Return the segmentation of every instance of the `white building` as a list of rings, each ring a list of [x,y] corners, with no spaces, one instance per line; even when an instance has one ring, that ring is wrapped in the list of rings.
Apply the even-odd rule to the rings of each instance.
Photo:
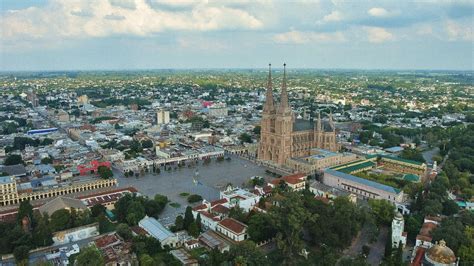
[[[230,209],[235,206],[238,206],[246,212],[248,212],[256,205],[257,205],[260,200],[260,196],[252,193],[246,190],[239,188],[235,188],[228,186],[226,190],[220,192],[220,199],[225,199],[228,201],[222,205]]]
[[[158,125],[167,124],[170,122],[170,115],[169,111],[162,110],[158,110],[156,114],[157,119],[157,123]]]
[[[392,231],[392,237],[391,235],[392,241],[392,247],[397,248],[398,248],[400,242],[404,248],[405,244],[406,246],[407,234],[404,230],[404,219],[402,215],[398,212],[394,216],[391,227]]]
[[[178,236],[170,231],[166,228],[154,218],[146,216],[141,220],[140,220],[138,225],[153,237],[160,241],[161,246],[163,247],[167,245],[172,248],[178,246],[180,242]]]

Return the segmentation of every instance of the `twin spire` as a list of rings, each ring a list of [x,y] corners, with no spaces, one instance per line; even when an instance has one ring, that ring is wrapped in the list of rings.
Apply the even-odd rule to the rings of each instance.
[[[291,114],[291,110],[289,106],[287,87],[286,67],[286,63],[282,66],[284,66],[284,74],[282,84],[280,104],[278,108],[278,113],[281,114]],[[273,90],[271,76],[271,64],[269,64],[269,71],[267,87],[266,96],[266,101],[263,110],[267,112],[271,112],[271,113],[275,112],[275,105],[273,97]]]

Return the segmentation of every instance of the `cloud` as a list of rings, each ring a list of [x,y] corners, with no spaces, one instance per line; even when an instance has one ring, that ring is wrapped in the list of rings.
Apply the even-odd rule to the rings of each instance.
[[[342,32],[327,33],[313,32],[302,32],[293,30],[288,32],[277,34],[273,36],[273,40],[278,43],[291,44],[303,44],[311,42],[342,42],[346,40]]]
[[[473,30],[472,26],[466,25],[462,25],[451,20],[447,20],[444,25],[448,36],[448,40],[451,41],[456,41],[460,40],[467,41],[472,41],[473,39]]]
[[[378,7],[374,7],[374,8],[369,9],[367,13],[372,16],[375,17],[387,17],[389,16],[389,12],[386,9]]]
[[[395,39],[393,34],[387,31],[386,29],[378,27],[365,27],[365,28],[369,42],[374,43],[382,43],[388,41],[394,40]]]
[[[125,18],[125,16],[118,15],[112,14],[110,14],[103,17],[108,20],[118,20],[116,21],[124,20]]]
[[[337,11],[333,11],[329,14],[323,17],[323,21],[326,22],[334,22],[341,21],[343,18],[343,16],[341,12],[336,10]]]
[[[136,8],[134,0],[110,0],[108,1],[112,4],[110,5],[121,7],[121,8],[132,9],[132,10]]]
[[[232,7],[227,7],[223,4],[210,5],[203,2],[192,2],[190,9],[173,11],[157,9],[150,6],[147,0],[121,1],[98,0],[94,1],[67,1],[53,0],[44,7],[32,7],[2,14],[2,37],[8,41],[14,41],[27,38],[54,39],[63,37],[70,38],[104,37],[119,34],[137,36],[151,36],[157,33],[175,31],[197,31],[240,30],[255,30],[263,27],[263,22],[253,14],[246,10]],[[169,1],[169,3],[177,5],[189,5],[190,1]]]

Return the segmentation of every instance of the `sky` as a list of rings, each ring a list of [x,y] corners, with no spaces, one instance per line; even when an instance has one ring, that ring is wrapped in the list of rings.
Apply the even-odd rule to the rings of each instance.
[[[289,1],[249,0],[0,0],[0,71],[83,70],[159,69],[217,68],[265,68],[269,62],[277,66],[286,62],[289,68],[350,69],[406,69],[473,70],[474,58],[473,54],[474,0],[444,1],[370,0],[293,0]]]

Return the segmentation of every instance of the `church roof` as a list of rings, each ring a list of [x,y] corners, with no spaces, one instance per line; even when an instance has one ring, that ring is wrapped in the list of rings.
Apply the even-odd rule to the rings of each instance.
[[[314,128],[314,122],[313,122],[309,120],[299,119],[295,119],[293,126],[293,131],[300,131],[313,130]]]
[[[315,122],[310,120],[299,119],[295,119],[293,126],[293,131],[301,131],[314,130],[315,128]],[[331,128],[328,121],[324,121],[323,119],[322,124],[322,126],[323,130],[328,132],[332,130],[329,129]]]

